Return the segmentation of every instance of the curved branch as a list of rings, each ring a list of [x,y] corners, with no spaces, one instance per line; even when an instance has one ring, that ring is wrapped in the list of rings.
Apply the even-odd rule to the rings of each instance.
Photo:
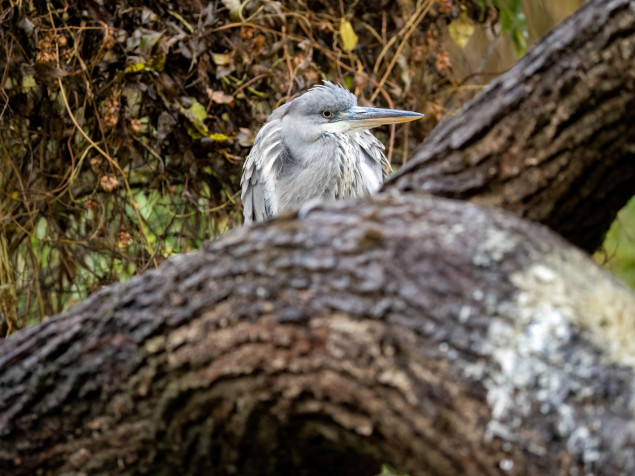
[[[379,470],[380,463],[390,462],[414,474],[490,474],[511,464],[529,474],[545,474],[550,468],[591,470],[599,474],[632,473],[633,467],[633,343],[635,298],[600,268],[545,229],[507,214],[463,203],[408,195],[309,210],[300,222],[292,216],[234,232],[199,253],[181,256],[142,276],[100,292],[67,313],[18,334],[4,344],[0,360],[0,468],[13,474],[31,474],[39,467],[56,474],[72,471],[107,473],[136,469],[153,473],[190,474],[357,474]]]
[[[494,81],[457,115],[442,123],[416,152],[413,160],[386,185],[384,189],[420,190],[443,196],[504,208],[524,217],[544,224],[587,251],[594,251],[601,243],[618,210],[635,194],[635,63],[635,4],[630,0],[590,1],[543,40],[509,71]]]

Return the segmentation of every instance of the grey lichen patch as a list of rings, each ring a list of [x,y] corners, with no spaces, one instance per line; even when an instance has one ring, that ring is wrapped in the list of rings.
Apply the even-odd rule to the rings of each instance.
[[[486,230],[485,240],[480,243],[473,257],[472,261],[474,265],[482,267],[488,267],[494,265],[502,260],[506,254],[513,252],[518,246],[517,239],[512,235],[503,229],[491,227]]]
[[[499,317],[493,320],[489,330],[487,345],[495,362],[498,364],[499,372],[492,374],[484,381],[488,390],[487,401],[492,413],[492,420],[487,427],[486,438],[500,437],[507,441],[515,441],[525,423],[525,418],[530,418],[536,405],[546,405],[550,408],[563,408],[565,398],[571,388],[563,369],[553,371],[552,367],[562,367],[563,354],[561,348],[570,335],[566,319],[558,313],[547,312],[538,320],[532,314],[522,313],[518,316],[520,322],[512,323]],[[532,448],[534,454],[541,454],[546,449]],[[566,426],[564,430],[571,431]]]
[[[610,353],[613,360],[635,368],[635,300],[630,292],[621,285],[610,285],[605,281],[601,281],[594,285],[586,280],[587,288],[580,302],[580,312],[577,316],[577,322],[582,326],[588,327],[597,342]]]
[[[635,369],[635,296],[624,286],[604,270],[590,262],[587,256],[573,250],[560,255],[554,255],[548,263],[536,263],[525,272],[517,274],[512,279],[517,286],[524,291],[519,297],[519,304],[525,307],[531,307],[537,310],[547,307],[561,314],[571,324],[579,327],[591,341],[608,354],[613,362],[623,364]],[[585,273],[580,273],[580,269],[585,269]]]
[[[526,450],[538,455],[551,451],[543,440],[527,438],[527,427],[534,425],[536,410],[541,413],[559,438],[564,442],[569,453],[573,455],[572,465],[582,464],[588,471],[605,464],[606,448],[602,452],[603,413],[615,405],[635,411],[635,399],[631,388],[607,400],[607,396],[626,384],[625,378],[635,370],[635,297],[625,288],[578,251],[571,249],[536,260],[527,268],[512,275],[511,280],[518,290],[510,302],[500,303],[498,313],[491,321],[483,349],[496,362],[498,370],[484,376],[483,380],[488,392],[487,400],[492,416],[485,433],[486,439],[497,438],[524,446]],[[616,447],[612,449],[612,462],[635,471],[624,448]]]

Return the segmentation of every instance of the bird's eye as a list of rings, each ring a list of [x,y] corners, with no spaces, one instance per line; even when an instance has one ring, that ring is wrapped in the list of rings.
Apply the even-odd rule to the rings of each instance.
[[[322,110],[322,114],[324,118],[329,119],[332,117],[332,112],[328,110],[324,110],[323,112]]]

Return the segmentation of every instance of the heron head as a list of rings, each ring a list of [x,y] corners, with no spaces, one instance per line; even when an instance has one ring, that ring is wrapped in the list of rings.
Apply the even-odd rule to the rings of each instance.
[[[362,107],[357,106],[357,101],[354,95],[342,87],[325,80],[323,85],[315,86],[305,93],[289,103],[289,108],[283,119],[283,128],[289,130],[295,140],[300,140],[304,142],[316,142],[324,133],[332,133],[347,134],[387,124],[412,121],[421,118],[423,114],[408,111],[389,109]]]

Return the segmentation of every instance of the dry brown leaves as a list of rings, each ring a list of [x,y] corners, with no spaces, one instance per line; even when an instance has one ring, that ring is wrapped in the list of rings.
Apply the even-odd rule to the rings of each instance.
[[[441,34],[463,6],[478,18],[478,8],[473,0],[424,1],[414,24],[414,2],[316,0],[309,2],[266,1],[239,2],[231,11],[221,2],[111,2],[24,1],[3,16],[3,103],[1,136],[8,159],[0,163],[0,198],[8,226],[3,227],[8,255],[22,260],[14,279],[22,301],[16,305],[23,324],[28,316],[59,312],[79,288],[78,299],[105,283],[122,279],[121,269],[140,272],[171,253],[200,246],[201,241],[240,223],[239,183],[242,163],[258,129],[274,108],[325,78],[349,86],[363,103],[374,95],[373,104],[421,111],[431,116],[390,136],[387,131],[377,131],[398,163],[426,136],[447,106],[455,107],[451,96],[431,102],[426,98],[456,84]],[[46,254],[28,238],[39,233],[46,237]],[[110,264],[88,269],[87,254]],[[50,271],[40,280],[32,278],[43,266]],[[72,281],[64,270],[78,267]],[[38,262],[37,256],[48,256],[48,263]]]

